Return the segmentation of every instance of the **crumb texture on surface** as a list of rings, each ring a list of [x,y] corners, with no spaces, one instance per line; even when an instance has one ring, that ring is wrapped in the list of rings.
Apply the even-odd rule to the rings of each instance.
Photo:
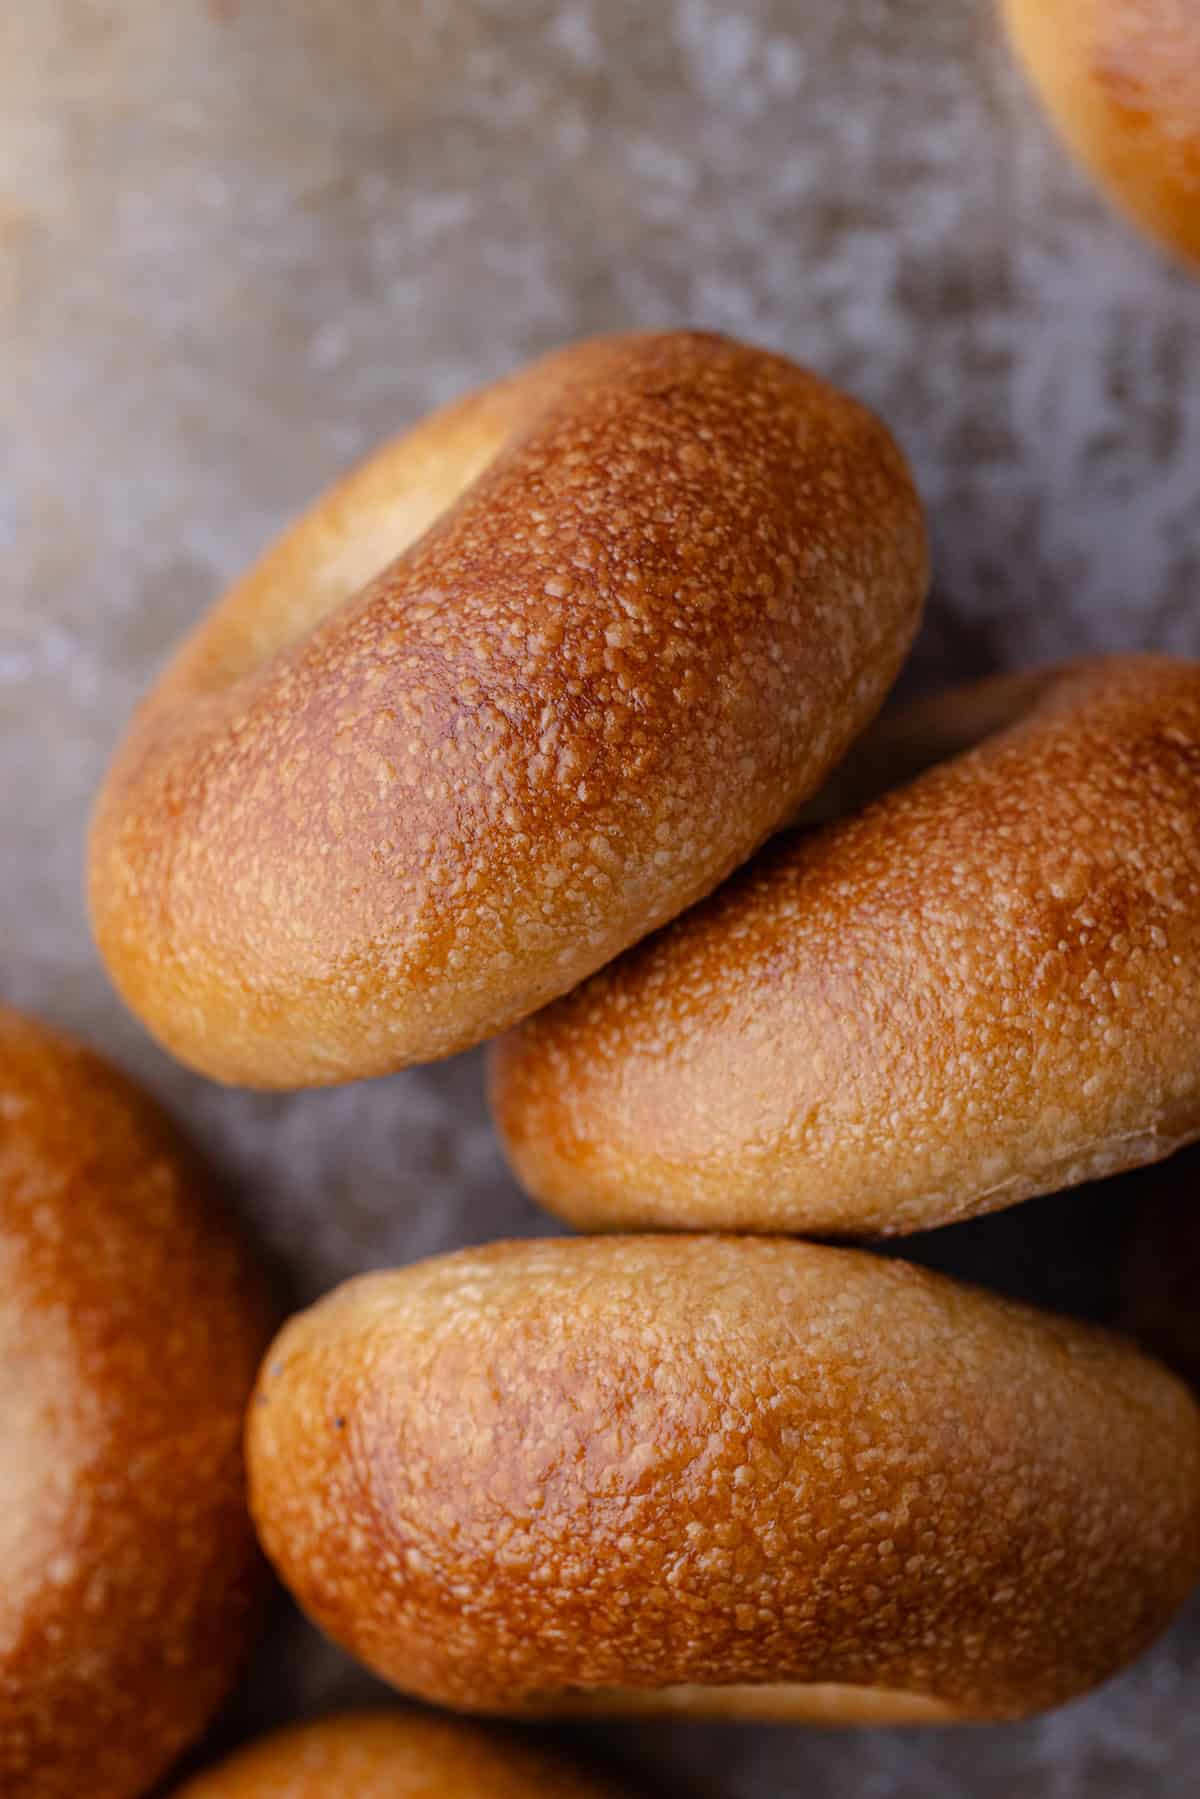
[[[1141,1652],[1200,1576],[1200,1415],[1183,1385],[1115,1336],[1041,1315],[910,1267],[853,1251],[757,1239],[648,1237],[501,1244],[351,1281],[287,1325],[265,1359],[247,1429],[252,1506],[266,1552],[313,1621],[395,1685],[440,1704],[503,1713],[621,1707],[613,1689],[638,1689],[633,1708],[681,1709],[678,1688],[714,1688],[714,1712],[730,1715],[729,1687],[773,1686],[772,1703],[746,1710],[843,1722],[854,1714],[844,1689],[868,1689],[859,1711],[895,1721],[1019,1717],[1083,1693]]]
[[[211,1075],[266,1086],[319,1084],[382,1073],[469,1047],[559,994],[710,890],[810,795],[884,700],[914,635],[929,576],[922,513],[902,456],[882,425],[849,398],[786,360],[699,332],[627,335],[571,347],[427,421],[329,493],[219,606],[141,709],[100,797],[92,838],[90,887],[96,938],[125,997],[170,1048]]]
[[[977,698],[984,741],[821,831],[781,837],[709,901],[495,1046],[491,1082],[495,1114],[516,1170],[534,1194],[583,1227],[715,1228],[873,1235],[925,1229],[1162,1158],[1200,1132],[1200,664],[1144,655],[1080,663],[1011,684],[1016,717],[1005,720],[1005,685],[990,684]],[[931,744],[968,730],[975,705],[971,691],[884,725],[884,763],[925,762]]]

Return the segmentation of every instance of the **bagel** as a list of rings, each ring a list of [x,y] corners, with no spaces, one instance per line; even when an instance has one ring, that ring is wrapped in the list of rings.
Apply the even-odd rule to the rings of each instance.
[[[1015,49],[1065,140],[1128,215],[1170,249],[1200,265],[1200,10],[1193,0],[1001,0]]]
[[[131,1799],[145,1792],[210,1718],[241,1668],[260,1610],[265,1576],[246,1509],[240,1440],[244,1409],[273,1320],[247,1250],[213,1209],[205,1178],[153,1104],[93,1056],[30,1020],[0,1008],[0,1432],[0,1791],[30,1799]]]
[[[813,791],[883,700],[915,631],[928,573],[922,513],[902,457],[883,427],[856,403],[782,358],[698,333],[606,339],[565,350],[429,419],[329,492],[217,606],[141,708],[100,794],[91,835],[90,893],[95,935],[120,992],[156,1036],[181,1059],[214,1078],[270,1089],[375,1076],[469,1047],[550,1000],[713,888]]]
[[[864,1252],[777,1240],[677,1236],[526,1241],[470,1250],[351,1281],[287,1324],[265,1359],[247,1425],[251,1504],[265,1550],[304,1609],[332,1638],[397,1687],[458,1709],[509,1714],[603,1709],[922,1723],[1018,1717],[1065,1701],[1107,1677],[1147,1646],[1200,1577],[1200,1414],[1182,1383],[1122,1341]]]
[[[175,1799],[531,1799],[538,1793],[549,1799],[616,1799],[616,1789],[598,1778],[587,1776],[556,1755],[474,1726],[418,1715],[350,1714],[292,1727],[270,1736],[183,1785]]]
[[[919,1231],[1161,1158],[1200,1134],[1200,663],[1126,656],[992,682],[882,725],[834,788],[871,791],[885,767],[901,777],[950,752],[907,785],[815,833],[785,835],[712,899],[495,1046],[490,1075],[493,1110],[511,1162],[528,1190],[584,1228],[736,1229],[854,1236]],[[986,739],[969,749],[973,718]]]

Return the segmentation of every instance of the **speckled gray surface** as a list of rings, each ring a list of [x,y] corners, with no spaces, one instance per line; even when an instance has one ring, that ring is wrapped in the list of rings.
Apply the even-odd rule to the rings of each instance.
[[[1065,162],[1010,66],[986,0],[556,0],[47,0],[0,11],[0,992],[84,1033],[149,1079],[205,1139],[302,1298],[357,1268],[543,1225],[504,1173],[482,1111],[477,1057],[339,1093],[267,1099],[217,1091],[167,1065],[115,1003],[88,943],[79,893],[82,826],[92,790],[124,716],[172,643],[274,528],[358,452],[439,401],[565,338],[627,324],[704,323],[807,357],[884,411],[912,454],[935,520],[939,583],[909,685],[1102,645],[1200,651],[1200,287],[1125,232]],[[961,1734],[638,1729],[622,1744],[656,1789],[747,1799],[842,1793],[861,1799],[1121,1799],[1194,1793],[1200,1781],[1200,1615],[1195,1608],[1158,1652],[1099,1696],[1033,1726]],[[348,1666],[293,1625],[267,1651],[243,1721],[356,1689]]]

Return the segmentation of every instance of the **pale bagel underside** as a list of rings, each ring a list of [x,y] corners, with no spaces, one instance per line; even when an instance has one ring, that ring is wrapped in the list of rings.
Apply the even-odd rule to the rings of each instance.
[[[500,1244],[351,1282],[287,1325],[265,1361],[247,1430],[252,1505],[267,1552],[306,1611],[337,1641],[397,1686],[442,1704],[498,1714],[610,1708],[906,1722],[1019,1716],[1069,1699],[1115,1672],[1160,1631],[1200,1574],[1200,1416],[1182,1384],[1115,1336],[1051,1319],[907,1266],[852,1251],[759,1239],[651,1237]]]
[[[1200,1133],[1200,664],[1146,656],[1099,660],[971,689],[882,724],[832,785],[850,798],[892,775],[918,777],[823,830],[782,836],[710,900],[504,1039],[492,1052],[492,1109],[514,1167],[534,1196],[584,1228],[707,1228],[856,1235],[922,1230],[1159,1159]]]
[[[884,699],[915,631],[928,574],[923,516],[902,457],[883,427],[853,401],[782,358],[697,333],[608,339],[564,351],[430,419],[328,493],[211,614],[142,707],[101,791],[90,844],[90,898],[97,941],[125,999],[174,1054],[216,1078],[279,1088],[366,1077],[463,1049],[535,1010],[712,889],[812,792]]]

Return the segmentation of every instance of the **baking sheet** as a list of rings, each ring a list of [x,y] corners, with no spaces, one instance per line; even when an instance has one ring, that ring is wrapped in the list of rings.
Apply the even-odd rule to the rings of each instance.
[[[1128,234],[1066,163],[1010,64],[986,0],[555,0],[47,0],[7,4],[0,29],[0,991],[102,1045],[164,1095],[205,1142],[301,1301],[349,1273],[493,1236],[551,1229],[506,1175],[485,1121],[478,1056],[340,1092],[271,1099],[219,1091],[171,1066],[119,1009],[89,946],[80,896],[81,834],[90,797],[122,721],[173,643],[246,560],[344,464],[433,405],[565,339],[610,328],[696,323],[726,329],[809,360],[882,410],[911,453],[935,521],[938,585],[906,688],[1089,648],[1139,646],[1200,653],[1200,287]],[[646,1772],[651,1790],[750,1799],[846,1792],[858,1799],[1109,1799],[1193,1793],[1200,1778],[1200,1611],[1196,1607],[1139,1667],[1090,1700],[1030,1726],[962,1733],[606,1726],[599,1738]],[[1137,1197],[1126,1181],[1119,1192],[1036,1208],[995,1235],[936,1246],[978,1274],[1056,1279],[1065,1303],[1101,1311],[1111,1296],[1114,1213]],[[279,1627],[227,1729],[236,1731],[364,1689],[349,1664],[292,1621]]]

